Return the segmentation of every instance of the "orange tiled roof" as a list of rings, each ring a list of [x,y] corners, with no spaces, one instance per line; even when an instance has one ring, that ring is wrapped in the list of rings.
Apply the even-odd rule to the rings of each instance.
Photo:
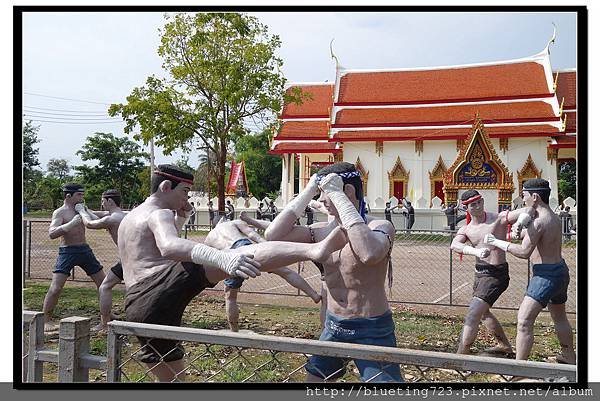
[[[575,136],[559,136],[561,137],[557,137],[553,138],[558,142],[555,144],[551,144],[547,147],[552,148],[574,148],[576,147],[577,137]]]
[[[285,91],[288,93],[294,88],[299,88],[303,91],[301,92],[310,94],[313,98],[305,100],[300,106],[293,103],[285,104],[282,111],[281,119],[289,118],[308,117],[329,117],[329,110],[333,102],[333,83],[325,83],[321,85],[316,84],[312,85],[293,85]]]
[[[284,121],[280,130],[274,138],[277,140],[289,139],[304,140],[323,139],[327,139],[329,128],[327,119],[322,121]]]
[[[576,121],[577,117],[577,113],[575,111],[571,112],[564,112],[567,117],[566,132],[571,133],[576,133],[577,131]]]
[[[566,72],[559,72],[559,77],[558,77],[556,93],[558,99],[559,105],[564,96],[564,109],[569,109],[576,108],[576,71],[570,71]],[[556,79],[556,73],[553,73],[554,79]]]
[[[521,120],[547,121],[549,119],[557,119],[551,105],[545,102],[539,101],[530,101],[503,103],[493,103],[483,104],[479,103],[433,107],[381,108],[345,108],[336,113],[335,122],[331,127],[339,127],[349,124],[359,124],[363,126],[372,126],[376,124],[407,124],[418,123],[418,125],[429,125],[433,123],[459,124],[468,121],[472,121],[477,112],[483,120],[508,120]]]
[[[351,130],[337,131],[331,141],[348,141],[401,140],[423,140],[464,139],[471,131],[472,127],[465,127],[463,128],[418,129],[396,130]],[[537,136],[554,136],[560,133],[553,125],[543,124],[536,125],[518,126],[504,126],[498,127],[488,126],[484,127],[486,132],[491,138],[498,137]]]
[[[452,68],[424,70],[369,72],[349,72],[342,76],[340,80],[337,103],[382,103],[424,102],[431,103],[435,100],[455,100],[512,97],[535,95],[550,95],[543,65],[532,61],[514,63],[479,66],[468,66]]]
[[[269,152],[273,154],[292,153],[334,153],[341,152],[341,149],[336,149],[336,144],[332,142],[322,142],[314,143],[316,142],[296,141],[287,141],[283,142],[275,143],[273,147]]]

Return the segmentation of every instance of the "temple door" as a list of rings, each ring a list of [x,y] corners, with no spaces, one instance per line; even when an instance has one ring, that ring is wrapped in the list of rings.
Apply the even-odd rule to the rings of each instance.
[[[436,196],[441,199],[442,203],[446,202],[445,201],[445,198],[443,188],[443,182],[441,181],[434,181],[434,196]]]
[[[393,186],[393,194],[396,198],[400,200],[400,199],[404,198],[404,181],[394,181]]]

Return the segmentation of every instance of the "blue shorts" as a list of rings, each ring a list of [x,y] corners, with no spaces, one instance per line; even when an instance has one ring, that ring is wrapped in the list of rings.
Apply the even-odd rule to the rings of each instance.
[[[379,316],[368,318],[356,318],[344,319],[327,311],[324,328],[319,340],[324,341],[340,342],[369,345],[396,347],[396,338],[394,332],[394,325],[391,310]],[[353,360],[359,370],[361,380],[367,382],[404,382],[398,364],[364,360]],[[312,355],[304,368],[313,375],[329,380],[341,377],[345,374],[347,360],[341,358],[318,355]]]
[[[241,288],[244,279],[236,276],[237,277],[232,277],[224,280],[224,285],[231,289],[237,289]],[[231,249],[235,249],[244,246],[253,244],[253,242],[245,237],[234,242],[230,248]]]
[[[527,289],[526,295],[532,298],[538,302],[544,307],[549,303],[556,304],[564,304],[567,299],[567,290],[570,279],[568,268],[564,260],[557,264],[537,264],[533,265],[533,275]]]
[[[75,266],[79,266],[85,271],[88,276],[90,276],[102,270],[102,266],[96,258],[88,244],[82,244],[84,245],[66,246],[60,246],[57,261],[53,273],[61,273],[66,275],[70,275],[72,270]]]

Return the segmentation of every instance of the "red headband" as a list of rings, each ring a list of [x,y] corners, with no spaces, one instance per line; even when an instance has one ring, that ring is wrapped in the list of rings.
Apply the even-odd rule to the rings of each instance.
[[[463,200],[461,201],[463,205],[467,205],[482,198],[483,197],[479,194],[465,200]]]
[[[170,173],[162,172],[157,170],[153,172],[155,173],[154,174],[158,175],[177,181],[193,185],[193,180],[185,179],[187,178],[178,177],[174,175],[168,174]]]

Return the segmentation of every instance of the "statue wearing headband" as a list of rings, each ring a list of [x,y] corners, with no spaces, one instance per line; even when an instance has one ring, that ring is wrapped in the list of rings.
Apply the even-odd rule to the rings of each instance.
[[[501,325],[490,309],[504,291],[509,287],[509,271],[504,249],[490,246],[487,240],[491,235],[500,238],[506,237],[507,227],[518,219],[520,212],[510,212],[495,213],[486,211],[484,207],[484,200],[478,190],[466,190],[461,196],[461,204],[467,211],[467,224],[459,229],[451,244],[451,249],[461,254],[475,256],[475,274],[473,296],[465,321],[463,330],[459,340],[458,353],[470,353],[470,347],[476,338],[480,320],[484,325],[495,337],[498,345],[485,349],[489,353],[512,353],[512,347]]]
[[[283,240],[310,243],[321,240],[338,227],[342,228],[346,241],[345,246],[323,262],[323,279],[327,288],[327,307],[324,326],[320,339],[327,341],[338,341],[395,347],[394,324],[386,295],[386,274],[390,283],[393,276],[390,267],[391,253],[395,231],[393,226],[388,220],[378,220],[366,214],[361,177],[353,164],[342,162],[327,166],[311,177],[305,188],[279,214],[264,232],[268,240]],[[330,380],[344,375],[346,360],[314,355],[306,366],[308,381]],[[363,360],[355,360],[362,380],[389,382],[403,381],[398,364],[394,364],[384,367],[374,362]],[[296,220],[301,217],[311,200],[318,196],[320,202],[333,218],[326,226],[318,223],[308,226],[295,225]]]
[[[143,203],[132,210],[123,218],[118,231],[118,246],[122,264],[126,289],[125,312],[128,321],[176,326],[180,325],[185,308],[194,297],[205,289],[213,287],[220,281],[231,276],[245,278],[260,276],[260,270],[270,271],[304,260],[322,260],[345,244],[339,229],[318,244],[274,243],[263,242],[234,249],[221,250],[179,237],[178,218],[183,225],[191,207],[188,201],[188,194],[193,184],[193,175],[172,165],[159,165],[152,177],[152,193]],[[185,370],[184,351],[180,343],[173,340],[140,338],[143,350],[138,356],[161,381],[181,380]],[[174,218],[173,211],[177,213],[178,219]]]
[[[530,260],[532,267],[532,276],[528,284],[526,294],[519,308],[517,327],[516,350],[516,359],[523,360],[528,359],[534,342],[533,328],[535,320],[541,310],[547,307],[554,322],[556,333],[561,346],[561,354],[556,357],[556,362],[573,364],[577,361],[573,345],[573,336],[571,327],[566,314],[565,304],[567,300],[567,293],[570,277],[569,269],[561,254],[562,240],[561,220],[548,205],[551,189],[548,181],[541,179],[533,179],[525,182],[523,186],[523,200],[525,205],[533,210],[534,219],[525,227],[522,244],[506,243],[495,238],[487,238],[487,242],[491,245],[500,247],[517,257]]]

